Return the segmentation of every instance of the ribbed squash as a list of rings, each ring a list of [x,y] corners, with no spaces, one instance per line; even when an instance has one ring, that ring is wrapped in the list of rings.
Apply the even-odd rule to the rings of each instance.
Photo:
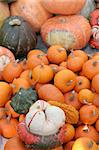
[[[42,25],[47,19],[51,17],[51,14],[47,12],[48,11],[43,8],[45,7],[42,7],[41,2],[41,0],[17,0],[16,2],[12,3],[10,8],[11,12],[11,15],[21,16],[32,25],[33,29],[35,29],[35,31],[39,31]]]
[[[81,10],[81,9],[84,5],[85,4],[85,0],[42,0],[42,3],[45,8],[50,12],[56,14],[63,14],[68,15],[75,14]]]
[[[89,40],[91,35],[91,27],[87,19],[82,16],[78,15],[74,15],[70,16],[58,16],[48,19],[43,25],[41,29],[41,33],[43,41],[49,46],[52,45],[59,44],[66,48],[67,50],[72,49],[83,49],[81,48],[85,47]]]

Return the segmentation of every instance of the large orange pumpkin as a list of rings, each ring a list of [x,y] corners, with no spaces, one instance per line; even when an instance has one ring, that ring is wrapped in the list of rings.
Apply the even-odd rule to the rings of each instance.
[[[56,14],[63,14],[68,15],[75,14],[80,11],[83,6],[84,6],[85,2],[85,0],[60,0],[62,1],[58,0],[42,0],[42,3],[45,8],[50,12]]]
[[[41,2],[41,0],[17,0],[16,2],[12,3],[10,8],[11,12],[11,15],[17,16],[21,16],[30,23],[35,31],[39,31],[42,25],[47,19],[51,17],[51,14],[47,12],[48,11],[43,8],[45,7],[42,7]]]
[[[90,38],[91,32],[91,28],[89,22],[83,16],[77,15],[73,15],[69,16],[57,16],[49,19],[42,25],[41,29],[41,33],[43,41],[49,46],[52,45],[59,44],[66,48],[66,50],[71,49],[81,49],[86,46],[86,45]]]

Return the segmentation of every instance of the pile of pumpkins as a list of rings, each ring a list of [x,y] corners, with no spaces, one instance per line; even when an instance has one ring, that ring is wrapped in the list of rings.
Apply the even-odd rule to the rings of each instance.
[[[40,34],[42,38],[42,39],[46,46],[50,46],[55,44],[59,44],[63,46],[68,50],[73,49],[81,49],[85,47],[88,43],[91,37],[90,45],[94,48],[99,49],[99,23],[98,19],[99,15],[99,10],[97,9],[96,8],[96,4],[94,0],[78,0],[80,1],[73,0],[69,0],[71,1],[64,0],[61,2],[57,0],[56,1],[42,0],[27,0],[29,1],[20,0],[12,1],[6,0],[2,2],[0,2],[0,11],[1,9],[0,18],[0,27],[1,25],[0,34],[0,45],[6,47],[12,51],[18,59],[20,56],[25,57],[29,50],[35,48],[37,42],[37,38],[36,34]],[[90,24],[89,22],[88,18],[89,20],[90,18]],[[91,29],[92,27],[92,31],[91,33]],[[97,3],[99,3],[98,0]]]
[[[0,135],[5,138],[9,139],[5,145],[4,150],[26,150],[24,143],[19,138],[17,131],[17,127],[20,122],[24,121],[26,113],[21,114],[15,111],[15,108],[11,106],[12,97],[19,92],[21,88],[26,90],[30,88],[35,89],[39,99],[49,102],[51,101],[53,105],[57,105],[57,101],[61,106],[68,105],[71,109],[71,114],[67,107],[66,114],[67,116],[65,133],[66,135],[63,145],[52,150],[99,150],[99,80],[99,51],[90,56],[85,52],[80,49],[84,48],[88,43],[94,48],[99,49],[99,0],[93,1],[95,0],[62,0],[64,1],[55,0],[0,0],[0,70],[0,92],[0,115]],[[38,34],[40,34],[45,45],[48,47],[46,53],[43,50],[35,48],[38,40]],[[72,114],[76,112],[71,107],[75,108],[79,115],[78,121]]]

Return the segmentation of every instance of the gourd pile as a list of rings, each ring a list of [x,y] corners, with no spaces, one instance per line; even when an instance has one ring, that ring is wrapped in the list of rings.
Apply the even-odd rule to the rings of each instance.
[[[4,12],[0,15],[0,136],[9,139],[4,146],[4,150],[79,150],[99,150],[99,50],[99,1],[86,0],[65,0],[61,1],[57,0],[16,0],[2,0],[0,6]],[[36,46],[39,33],[47,48],[46,52],[42,49],[37,49]],[[81,49],[85,48],[88,43],[91,47],[96,49],[96,53],[90,55]]]

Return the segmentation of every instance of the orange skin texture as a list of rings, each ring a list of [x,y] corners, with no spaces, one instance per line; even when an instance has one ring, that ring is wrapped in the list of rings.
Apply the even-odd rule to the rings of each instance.
[[[58,65],[66,68],[67,68],[67,61],[63,61],[63,62]]]
[[[77,139],[74,143],[72,148],[72,150],[78,150],[79,149],[80,150],[81,149],[81,150],[98,150],[98,145],[96,144],[95,141],[93,141],[91,138],[83,137]],[[79,148],[80,148],[80,149]]]
[[[68,15],[75,14],[80,11],[83,6],[84,6],[85,2],[85,0],[77,0],[79,1],[73,0],[69,0],[71,1],[65,0],[60,1],[58,0],[53,0],[55,1],[51,0],[46,0],[48,1],[44,0],[42,2],[42,3],[45,8],[50,12],[55,14],[59,14]]]
[[[4,147],[4,150],[26,150],[25,146],[19,138],[20,137],[16,136],[12,138],[7,141]]]
[[[64,150],[72,150],[72,147],[74,143],[74,141],[72,141],[68,142],[68,143],[64,145]]]
[[[57,101],[63,103],[64,103],[64,97],[61,91],[53,85],[51,84],[46,84],[42,86],[38,89],[38,94],[39,98],[44,100],[47,101],[51,100],[52,101]]]
[[[35,49],[30,51],[29,51],[27,55],[27,59],[28,58],[31,56],[42,54],[46,54],[41,50]]]
[[[80,117],[80,121],[85,124],[91,125],[95,123],[99,116],[98,112],[98,108],[97,110],[96,106],[92,105],[83,105],[80,109],[79,113]]]
[[[99,107],[99,94],[95,93],[94,92],[94,97],[93,104],[98,107]]]
[[[72,15],[74,16],[59,16],[53,17],[49,19],[42,25],[41,30],[41,35],[44,42],[49,46],[51,45],[51,44],[47,42],[47,38],[51,31],[52,32],[53,32],[57,30],[59,32],[59,36],[60,36],[60,32],[67,32],[72,33],[73,37],[74,37],[74,41],[73,41],[71,46],[69,46],[69,49],[82,49],[86,44],[89,40],[91,35],[91,27],[88,21],[82,16],[76,15]],[[58,43],[54,43],[56,44],[60,44],[59,41]],[[61,45],[64,46],[65,48],[65,45]],[[60,39],[61,41],[61,36]]]
[[[38,66],[34,68],[32,72],[32,76],[34,80],[40,83],[47,83],[52,80],[54,75],[53,71],[51,67],[47,65],[38,65]]]
[[[85,76],[89,79],[91,79],[92,81],[92,79],[95,75],[99,73],[99,61],[94,59],[89,59],[91,60],[86,61],[83,66],[82,71],[84,75]]]
[[[78,111],[82,105],[79,101],[78,98],[78,93],[74,92],[76,91],[71,91],[69,92],[68,92],[64,94],[65,102],[66,104],[71,105],[77,109]]]
[[[94,94],[91,90],[87,89],[83,89],[79,91],[78,96],[79,101],[83,104],[92,103],[94,99]]]
[[[94,127],[92,126],[88,126],[88,130],[86,129],[87,130],[84,129],[85,125],[80,125],[80,126],[76,128],[75,135],[75,139],[77,139],[81,137],[85,137],[90,138],[96,142],[99,142],[99,138],[98,133]]]
[[[97,74],[93,77],[92,82],[92,87],[95,91],[95,92],[99,94],[99,74]]]
[[[35,88],[38,93],[39,88],[45,84],[40,83],[36,83]]]
[[[67,69],[65,70],[60,71],[55,75],[54,80],[54,85],[58,88],[64,93],[65,93],[73,89],[76,83],[76,75],[71,71]]]
[[[1,135],[6,138],[10,138],[14,137],[17,133],[17,127],[18,123],[17,119],[12,118],[9,120],[5,118],[0,120],[0,125]]]
[[[68,55],[68,59],[70,59],[74,57],[79,57],[83,58],[83,59],[85,63],[88,59],[88,56],[87,55],[84,51],[80,50],[76,50],[74,51],[70,51],[72,52]]]
[[[48,11],[45,9],[44,8],[41,4],[41,0],[35,0],[37,1],[33,0],[27,0],[29,1],[20,0],[22,1],[18,0],[16,2],[11,4],[10,11],[11,11],[11,15],[17,16],[21,16],[28,22],[32,25],[34,31],[40,31],[40,29],[42,25],[46,20],[52,16],[49,12],[48,14]],[[30,8],[31,6],[31,10]]]
[[[86,77],[82,76],[77,76],[76,81],[76,83],[75,88],[74,88],[76,92],[78,92],[83,89],[90,89],[90,82]]]
[[[66,61],[67,57],[66,49],[64,48],[60,45],[54,45],[50,47],[49,46],[47,53],[48,60],[52,63],[56,64],[60,64],[61,62]],[[53,54],[54,54],[54,55],[53,56]]]
[[[96,122],[95,127],[98,133],[99,131],[99,118]]]
[[[19,91],[20,87],[21,88],[27,89],[30,88],[30,84],[29,83],[26,79],[22,78],[16,78],[18,79],[14,79],[12,83],[13,93],[14,94]]]
[[[4,106],[7,101],[11,98],[12,92],[12,88],[8,83],[4,82],[1,81],[0,84],[0,91],[3,91],[1,92],[0,93],[0,107]]]
[[[10,115],[14,118],[18,118],[20,114],[16,113],[13,108],[12,108],[10,104],[11,100],[9,101],[5,104],[5,108],[8,110],[6,112],[8,116]]]
[[[73,72],[77,72],[81,70],[84,63],[84,62],[83,58],[79,57],[74,57],[72,58],[67,60],[67,68],[73,71]],[[79,62],[79,63],[78,64],[78,62]]]
[[[43,64],[48,65],[49,63],[47,57],[46,58],[45,54],[39,54],[35,55],[30,55],[32,56],[28,57],[27,62],[28,69],[33,69],[39,65]]]
[[[4,69],[2,73],[4,80],[10,83],[15,79],[13,78],[18,78],[22,72],[23,70],[21,64],[16,62],[10,62]]]

